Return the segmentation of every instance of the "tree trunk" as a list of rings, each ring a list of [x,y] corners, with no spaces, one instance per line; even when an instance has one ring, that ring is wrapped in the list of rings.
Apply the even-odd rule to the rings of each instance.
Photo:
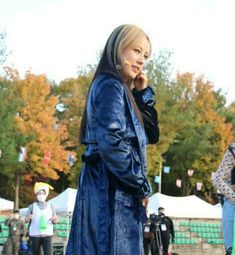
[[[19,194],[20,178],[20,173],[18,172],[16,172],[15,187],[15,198],[14,205],[14,209],[19,209]]]

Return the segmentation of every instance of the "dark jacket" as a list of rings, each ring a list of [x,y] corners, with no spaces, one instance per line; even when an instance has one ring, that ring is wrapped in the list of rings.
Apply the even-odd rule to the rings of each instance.
[[[86,133],[83,142],[86,146],[85,154],[83,158],[84,162],[80,176],[76,201],[73,216],[70,235],[66,253],[68,255],[89,255],[142,254],[142,242],[141,221],[146,219],[146,214],[141,202],[142,198],[150,194],[151,188],[146,177],[146,146],[148,138],[142,125],[135,113],[127,95],[127,91],[121,81],[112,77],[101,75],[93,83],[87,100],[86,113],[87,122]],[[157,130],[150,139],[158,140],[159,131]],[[151,98],[153,98],[153,92],[149,88],[145,93],[151,92]],[[157,124],[157,119],[151,122]],[[153,119],[158,115],[154,114]]]
[[[169,217],[164,215],[159,217],[161,218],[160,223],[161,237],[165,239],[170,240],[171,237],[173,241],[174,239],[174,235],[175,237],[174,230],[174,225],[172,219]],[[165,225],[166,229],[163,229],[162,225]]]
[[[10,218],[5,221],[5,225],[9,227],[9,237],[12,238],[16,237],[19,238],[23,236],[24,234],[24,222],[20,219],[19,219]]]

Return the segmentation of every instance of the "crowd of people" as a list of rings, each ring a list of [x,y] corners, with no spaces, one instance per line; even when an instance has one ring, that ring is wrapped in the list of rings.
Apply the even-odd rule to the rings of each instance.
[[[50,219],[47,224],[45,220],[39,219],[42,215],[41,213],[37,211],[43,207],[41,203],[45,203],[48,192],[48,186],[42,185],[37,183],[34,189],[37,196],[37,201],[30,205],[25,220],[21,219],[19,212],[19,210],[14,210],[14,212],[4,223],[9,229],[9,235],[2,254],[13,255],[40,255],[41,247],[42,245],[43,254],[48,255],[53,254],[52,247],[53,228],[52,223],[57,221],[58,218],[51,204],[49,206],[47,212],[43,215]],[[158,214],[151,214],[146,223],[143,224],[143,246],[145,255],[168,255],[168,250],[170,242],[174,243],[174,224],[170,217],[165,215],[163,207],[158,207]],[[25,223],[30,221],[29,227],[25,230]],[[49,229],[45,226],[49,224]],[[49,216],[45,216],[48,212]],[[2,230],[0,224],[0,232]],[[36,205],[39,207],[35,209]]]

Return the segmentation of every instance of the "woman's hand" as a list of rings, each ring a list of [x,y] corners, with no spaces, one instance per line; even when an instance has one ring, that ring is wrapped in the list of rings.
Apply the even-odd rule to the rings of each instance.
[[[139,91],[140,91],[146,88],[148,84],[148,79],[146,75],[143,71],[139,71],[141,72],[135,77],[137,78],[135,78],[133,83],[136,90]]]
[[[149,201],[149,197],[145,197],[142,201],[142,203],[146,210],[147,210],[148,205]]]

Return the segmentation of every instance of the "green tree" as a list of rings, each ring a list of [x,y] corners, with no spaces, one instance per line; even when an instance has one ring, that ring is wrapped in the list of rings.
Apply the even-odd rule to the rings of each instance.
[[[177,143],[171,145],[167,153],[166,154],[167,164],[171,166],[173,170],[171,174],[168,178],[168,184],[173,182],[177,178],[183,179],[183,186],[181,194],[186,195],[190,194],[195,191],[196,182],[203,182],[202,196],[209,198],[210,194],[209,193],[212,187],[211,180],[211,172],[215,170],[219,163],[226,147],[231,141],[233,138],[231,130],[231,124],[226,123],[223,117],[218,112],[218,104],[212,84],[204,81],[203,77],[195,78],[191,73],[187,73],[180,75],[178,75],[176,85],[181,91],[178,101],[180,104],[180,112],[182,112],[184,117],[183,124],[176,137]],[[187,173],[188,169],[194,169],[195,173],[193,177],[188,178]]]
[[[85,107],[87,94],[94,72],[94,67],[90,66],[79,70],[78,78],[74,79],[67,79],[62,81],[54,90],[54,94],[59,96],[59,103],[58,108],[57,115],[61,123],[67,127],[68,137],[63,143],[66,149],[70,154],[75,152],[76,156],[76,160],[74,165],[73,165],[69,174],[65,179],[68,178],[71,187],[76,187],[78,177],[82,164],[81,160],[81,156],[84,151],[84,146],[79,143],[79,139],[80,125],[83,112]]]
[[[226,107],[221,107],[220,109],[221,115],[225,118],[225,122],[227,123],[231,123],[233,132],[233,136],[235,137],[235,102],[232,102],[231,104]]]
[[[58,100],[56,96],[52,96],[50,83],[44,75],[35,75],[28,72],[23,80],[17,79],[15,81],[15,92],[24,104],[18,110],[18,114],[15,118],[15,124],[17,131],[32,138],[25,143],[20,145],[27,148],[27,157],[25,162],[21,163],[20,171],[17,172],[18,182],[16,186],[18,188],[20,181],[20,177],[23,176],[25,181],[33,183],[38,180],[58,180],[60,172],[68,172],[70,168],[68,164],[68,155],[63,145],[63,141],[67,140],[67,132],[66,127],[59,122],[56,116],[56,107]]]
[[[1,183],[0,187],[1,192],[4,196],[13,197],[12,190],[15,190],[16,172],[19,171],[19,164],[17,159],[20,147],[20,145],[24,144],[28,139],[27,135],[24,135],[17,130],[15,124],[15,117],[17,113],[18,108],[22,105],[22,101],[15,96],[14,86],[13,82],[2,77],[0,80],[0,120],[1,118],[0,127],[0,155],[0,174],[2,183]],[[9,186],[14,188],[9,189]]]
[[[148,145],[148,173],[149,179],[153,182],[155,176],[159,174],[165,160],[163,156],[167,152],[170,145],[176,142],[177,131],[181,129],[184,122],[182,121],[184,117],[180,109],[180,105],[178,101],[178,95],[180,92],[178,88],[174,84],[172,80],[172,66],[170,62],[171,53],[163,51],[164,52],[160,52],[158,56],[154,56],[153,60],[150,61],[146,67],[148,73],[149,83],[154,89],[156,96],[156,107],[158,111],[159,119],[160,135],[160,139],[158,145]],[[153,183],[154,190],[155,192],[157,188]]]

